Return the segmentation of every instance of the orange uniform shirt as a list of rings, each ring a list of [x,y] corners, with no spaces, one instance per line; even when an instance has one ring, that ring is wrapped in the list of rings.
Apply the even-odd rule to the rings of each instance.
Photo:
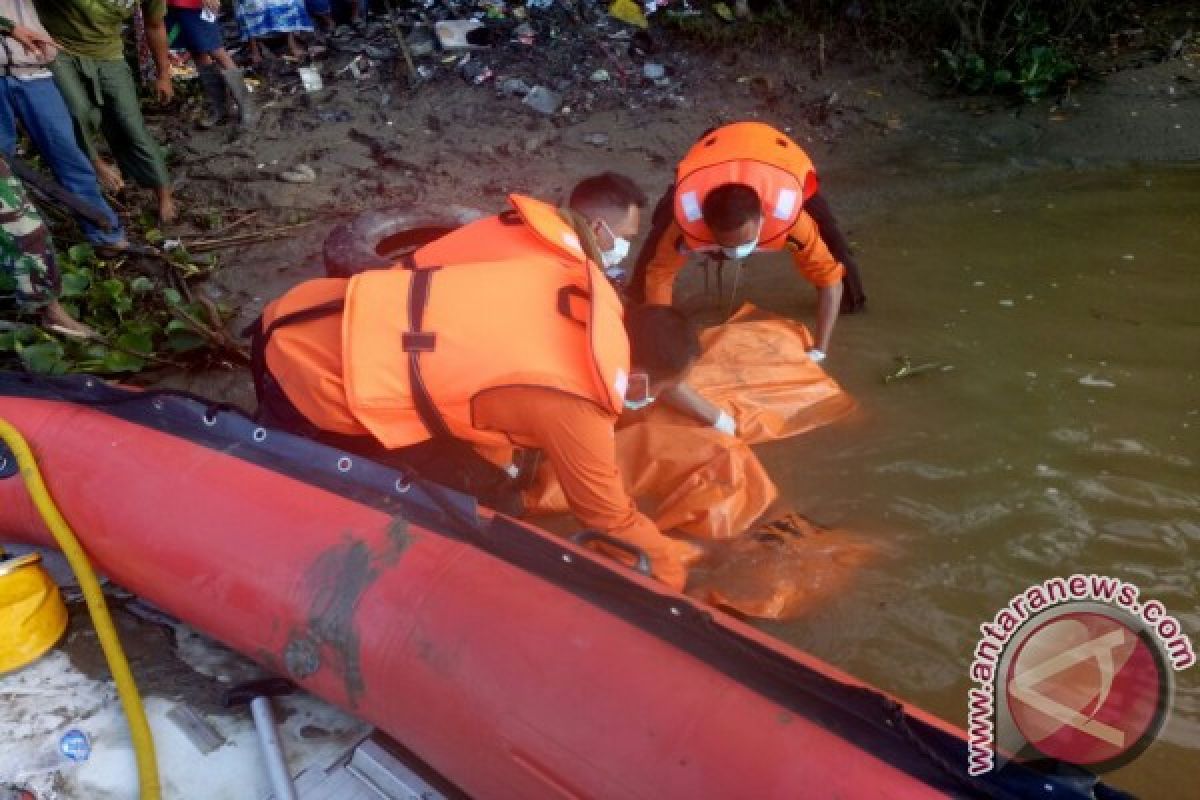
[[[794,268],[808,281],[817,288],[825,288],[836,284],[842,280],[844,268],[832,255],[822,239],[815,221],[806,213],[800,213],[795,224],[789,233],[787,247],[791,252]],[[682,248],[683,234],[677,223],[673,220],[657,243],[652,259],[647,263],[645,281],[645,299],[647,303],[668,305],[672,302],[674,281],[692,253]]]
[[[640,512],[627,492],[616,462],[615,417],[589,401],[550,389],[523,387],[508,387],[483,393],[472,404],[478,426],[506,432],[517,444],[539,448],[553,466],[571,510],[584,526],[605,532],[641,548],[649,556],[655,576],[676,590],[682,590],[687,578],[687,564],[699,553],[690,544],[664,536],[650,519]]]
[[[649,556],[655,576],[674,589],[683,589],[687,576],[686,564],[697,554],[691,545],[664,536],[650,519],[638,511],[627,492],[616,463],[614,429],[615,417],[588,400],[550,389],[527,387],[505,387],[483,392],[473,403],[475,426],[505,433],[517,446],[539,448],[554,467],[572,512],[585,527],[599,530],[640,547]],[[353,435],[370,435],[347,409],[342,378],[340,314],[277,329],[267,350],[267,365],[292,403],[308,417],[316,407],[331,432]],[[287,352],[303,352],[303,362],[291,363]],[[286,339],[288,348],[278,347]]]

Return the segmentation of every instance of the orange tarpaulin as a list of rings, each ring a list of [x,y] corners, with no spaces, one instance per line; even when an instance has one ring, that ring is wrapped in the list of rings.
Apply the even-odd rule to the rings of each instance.
[[[617,461],[628,491],[662,531],[685,534],[697,538],[725,538],[737,535],[765,513],[778,494],[767,473],[748,446],[713,429],[687,421],[656,421],[645,420],[616,431]],[[564,513],[569,510],[561,487],[548,463],[544,463],[534,487],[525,495],[526,508],[533,514]]]
[[[858,561],[862,545],[844,546],[843,539],[830,533],[781,539],[742,535],[772,507],[778,491],[748,444],[793,436],[834,421],[854,408],[854,401],[807,355],[812,339],[805,327],[745,305],[729,321],[701,333],[702,354],[687,381],[706,398],[731,412],[738,424],[737,440],[657,403],[641,413],[624,415],[616,435],[618,464],[629,491],[662,531],[704,540],[732,540],[712,547],[696,574],[705,581],[692,591],[710,601],[751,615],[781,618],[801,612],[823,593],[816,588],[836,585]],[[568,510],[563,493],[549,465],[545,463],[534,487],[525,496],[530,513],[562,513]]]
[[[730,412],[737,422],[740,439],[752,444],[793,436],[833,422],[853,409],[855,403],[826,372],[808,358],[807,351],[813,346],[812,337],[804,325],[766,313],[747,303],[724,324],[705,330],[701,336],[703,355],[688,375],[688,383],[707,399]]]

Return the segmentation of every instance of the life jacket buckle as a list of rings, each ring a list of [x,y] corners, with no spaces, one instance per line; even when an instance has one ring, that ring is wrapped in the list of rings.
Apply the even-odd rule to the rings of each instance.
[[[415,352],[431,352],[435,350],[436,346],[436,332],[406,332],[402,334],[402,349],[406,352],[410,353]]]

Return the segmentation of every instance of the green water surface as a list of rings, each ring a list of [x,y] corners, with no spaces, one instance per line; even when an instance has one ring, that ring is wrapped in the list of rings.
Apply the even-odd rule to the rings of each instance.
[[[1058,173],[1019,180],[990,195],[913,203],[851,230],[867,280],[870,312],[841,320],[827,368],[861,404],[852,417],[799,439],[758,448],[784,496],[817,521],[860,532],[882,546],[885,554],[862,574],[852,591],[806,619],[772,628],[777,635],[960,725],[965,725],[969,661],[983,623],[1025,587],[1055,576],[1095,572],[1135,582],[1145,598],[1159,599],[1200,646],[1200,249],[1200,169],[1185,167],[1104,174]],[[1110,782],[1148,798],[1200,797],[1200,665],[1178,675],[1170,718],[1159,740],[1135,762],[1106,777]],[[747,266],[764,272],[745,280],[744,298],[811,322],[809,291],[778,261]],[[912,379],[884,383],[901,357],[942,366]]]

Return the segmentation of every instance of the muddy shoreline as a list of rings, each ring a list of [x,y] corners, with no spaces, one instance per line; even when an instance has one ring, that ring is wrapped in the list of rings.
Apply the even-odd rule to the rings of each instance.
[[[258,314],[263,304],[301,280],[321,274],[321,243],[331,226],[367,208],[433,209],[452,204],[497,211],[512,190],[557,199],[588,173],[611,168],[636,177],[653,202],[669,183],[676,160],[703,129],[737,119],[761,119],[786,130],[809,151],[850,238],[873,221],[931,197],[990,190],[1019,175],[1058,170],[1097,170],[1139,163],[1200,161],[1200,74],[1194,52],[1167,62],[1144,63],[1132,58],[1103,80],[1077,85],[1068,95],[1022,106],[1002,98],[947,97],[921,64],[900,61],[883,67],[849,54],[818,75],[808,54],[780,57],[744,52],[707,53],[683,50],[657,56],[666,66],[669,82],[662,87],[634,83],[614,91],[592,111],[568,108],[549,116],[537,113],[500,89],[503,75],[480,87],[448,74],[409,93],[397,82],[396,64],[359,81],[327,61],[325,90],[305,94],[294,73],[276,71],[258,90],[267,107],[261,127],[251,135],[193,130],[190,107],[149,118],[175,153],[173,173],[186,215],[170,236],[200,235],[200,218],[217,212],[226,223],[254,210],[256,218],[241,231],[312,220],[293,237],[221,252],[221,269],[205,287],[213,298],[236,310],[229,328],[238,332]],[[244,372],[214,370],[157,377],[156,381],[251,407],[253,400]],[[302,162],[318,176],[313,184],[284,184],[278,174]],[[869,293],[872,265],[864,268]]]

